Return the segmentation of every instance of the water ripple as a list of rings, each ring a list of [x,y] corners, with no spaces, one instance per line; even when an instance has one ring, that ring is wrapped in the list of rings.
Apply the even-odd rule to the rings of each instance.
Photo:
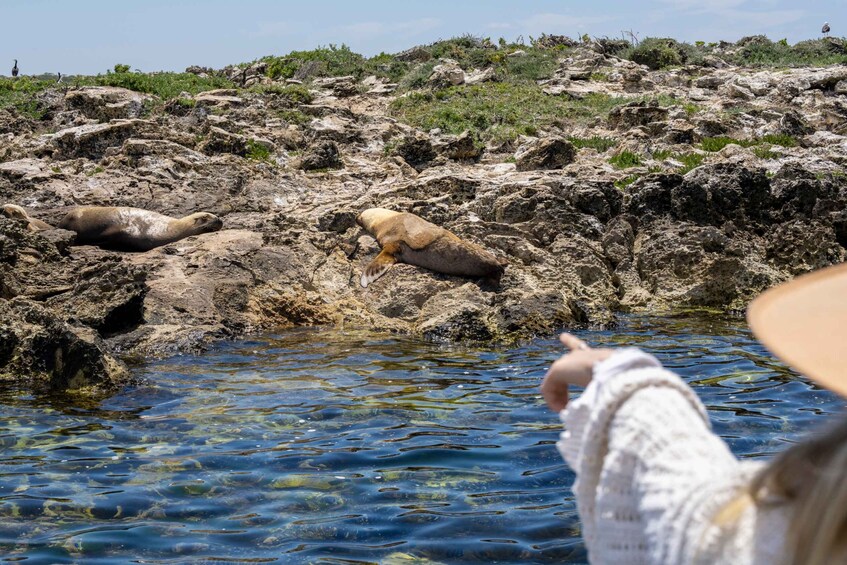
[[[98,405],[70,406],[60,398],[37,397],[13,388],[0,390],[4,416],[0,426],[0,550],[8,560],[25,559],[27,563],[124,563],[131,559],[151,563],[255,563],[562,562],[584,562],[586,557],[570,486],[574,477],[553,448],[560,428],[555,417],[546,410],[537,390],[541,375],[561,350],[555,339],[538,340],[512,349],[438,345],[402,337],[332,329],[295,330],[285,334],[224,345],[201,357],[180,356],[138,369],[146,385],[131,388]],[[581,337],[598,346],[637,345],[651,352],[694,386],[707,406],[715,428],[741,458],[773,454],[828,415],[843,409],[843,401],[797,376],[767,355],[738,319],[675,317],[631,317],[613,331],[581,332]]]

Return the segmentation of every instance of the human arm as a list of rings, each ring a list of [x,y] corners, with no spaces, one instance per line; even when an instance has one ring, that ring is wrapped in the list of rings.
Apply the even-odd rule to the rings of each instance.
[[[574,487],[586,542],[593,562],[678,563],[695,554],[702,534],[719,508],[737,492],[739,480],[738,463],[722,440],[711,432],[705,409],[693,391],[679,377],[664,369],[654,357],[636,349],[624,349],[606,353],[602,360],[589,357],[591,350],[579,349],[554,363],[545,379],[548,404],[556,408],[563,399],[557,383],[579,384],[588,380],[586,390],[560,413],[566,428],[556,446],[578,476]],[[591,368],[586,378],[586,365]]]

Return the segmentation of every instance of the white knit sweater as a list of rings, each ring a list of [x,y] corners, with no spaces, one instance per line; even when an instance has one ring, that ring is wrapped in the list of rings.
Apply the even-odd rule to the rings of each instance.
[[[577,475],[574,490],[590,560],[594,564],[619,563],[631,564],[648,563],[677,564],[702,563],[780,563],[789,510],[783,506],[765,509],[749,504],[739,519],[723,529],[715,523],[715,515],[746,486],[761,463],[738,461],[721,439],[712,432],[704,406],[693,391],[678,376],[664,369],[654,357],[636,349],[622,349],[595,366],[591,385],[560,414],[566,428],[556,446]]]

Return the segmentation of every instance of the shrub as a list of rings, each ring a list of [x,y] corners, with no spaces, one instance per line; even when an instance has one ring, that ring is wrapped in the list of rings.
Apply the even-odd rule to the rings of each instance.
[[[623,52],[623,56],[639,64],[643,64],[654,70],[662,69],[667,67],[683,65],[695,58],[695,48],[690,45],[678,42],[670,38],[645,38],[639,45]]]
[[[247,140],[247,149],[246,158],[257,161],[271,162],[271,153],[269,148],[265,145],[254,140]]]
[[[136,91],[155,95],[166,100],[179,97],[183,91],[193,95],[205,91],[222,88],[233,88],[234,84],[222,77],[210,77],[202,78],[196,75],[188,73],[157,73],[153,74],[122,72],[112,72],[92,78],[96,85],[121,87]]]
[[[43,119],[46,114],[43,104],[37,99],[37,94],[55,85],[55,80],[40,80],[25,76],[15,79],[7,78],[0,78],[0,109],[9,109],[20,115],[37,120]]]
[[[825,38],[803,41],[791,46],[784,40],[773,42],[764,36],[754,36],[741,39],[737,44],[740,48],[731,57],[731,61],[737,64],[749,66],[773,67],[820,66],[847,62],[847,45],[844,40],[836,38]]]
[[[263,57],[261,60],[267,63],[266,75],[274,79],[285,79],[294,77],[299,72],[307,72],[309,76],[341,76],[352,75],[360,79],[366,72],[365,58],[361,55],[350,50],[348,46],[343,44],[339,47],[330,43],[330,46],[322,47],[307,51],[295,51],[280,57],[271,56]]]
[[[291,105],[309,104],[313,101],[313,96],[305,86],[296,84],[285,85],[273,84],[267,85],[258,85],[250,88],[251,91],[259,93],[272,95],[284,100],[287,103]]]

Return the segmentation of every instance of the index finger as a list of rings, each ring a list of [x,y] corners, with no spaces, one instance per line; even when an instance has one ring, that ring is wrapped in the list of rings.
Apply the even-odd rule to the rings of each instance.
[[[562,333],[559,337],[561,343],[566,347],[573,351],[579,350],[590,349],[587,343],[582,340],[571,334],[566,333]]]

